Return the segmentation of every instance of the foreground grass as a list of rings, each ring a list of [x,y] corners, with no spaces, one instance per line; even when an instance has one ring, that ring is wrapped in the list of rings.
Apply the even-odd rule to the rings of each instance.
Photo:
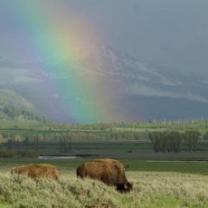
[[[29,178],[23,177],[12,176],[8,173],[4,173],[0,174],[0,202],[3,204],[0,207],[15,208],[53,208],[133,208],[186,208],[208,208],[208,176],[186,174],[174,173],[144,172],[128,172],[128,179],[134,183],[134,190],[128,194],[121,194],[115,191],[113,187],[108,187],[99,182],[90,180],[81,180],[76,178],[74,173],[70,173],[64,174],[58,182],[43,180],[36,182]]]

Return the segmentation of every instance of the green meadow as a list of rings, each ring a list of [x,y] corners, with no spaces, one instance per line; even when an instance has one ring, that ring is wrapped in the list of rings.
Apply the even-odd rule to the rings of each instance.
[[[135,171],[156,172],[167,172],[186,173],[191,174],[208,175],[208,162],[206,161],[173,161],[149,160],[127,159],[119,159],[126,165],[128,165],[127,170],[128,171]],[[69,172],[73,171],[81,164],[86,161],[90,160],[91,159],[87,159],[79,158],[80,159],[66,160],[50,160],[52,159],[47,160],[27,159],[6,159],[0,160],[0,170],[4,172],[9,171],[12,167],[25,164],[45,163],[49,163],[54,165],[64,172]]]

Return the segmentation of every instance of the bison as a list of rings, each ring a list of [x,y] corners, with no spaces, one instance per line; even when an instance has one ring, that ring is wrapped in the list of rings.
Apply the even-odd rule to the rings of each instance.
[[[12,175],[13,174],[24,175],[32,178],[36,180],[40,178],[45,178],[54,180],[58,180],[60,175],[60,174],[56,167],[52,165],[46,164],[30,164],[32,165],[28,165],[16,167],[11,170]]]
[[[118,191],[123,192],[128,192],[133,189],[132,188],[132,184],[128,182],[126,177],[125,174],[125,169],[122,163],[116,160],[110,159],[97,159],[92,161],[86,162],[77,168],[77,177],[83,178],[87,177],[93,179],[101,181],[106,184],[110,186],[115,186]]]

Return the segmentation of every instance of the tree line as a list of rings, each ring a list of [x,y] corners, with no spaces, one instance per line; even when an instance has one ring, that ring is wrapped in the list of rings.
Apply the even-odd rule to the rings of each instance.
[[[5,151],[3,152],[6,156],[10,152],[12,155],[15,152],[23,156],[29,154],[33,151],[34,155],[39,155],[37,154],[41,152],[45,154],[52,150],[59,154],[70,154],[74,148],[73,144],[78,143],[85,143],[89,142],[93,143],[100,142],[123,142],[131,141],[143,143],[152,143],[153,148],[155,152],[169,152],[192,151],[196,151],[198,145],[202,136],[198,131],[192,130],[188,130],[184,132],[176,131],[155,131],[151,132],[145,131],[119,131],[91,132],[86,132],[82,131],[78,132],[54,133],[50,133],[46,134],[42,133],[26,134],[17,134],[17,132],[2,132],[0,135],[0,151]],[[204,142],[208,140],[208,132],[203,135]]]
[[[201,136],[200,131],[188,130],[184,132],[173,131],[169,131],[153,132],[149,133],[149,137],[152,144],[155,152],[179,152],[183,150],[186,151],[196,151],[197,146],[199,143]]]

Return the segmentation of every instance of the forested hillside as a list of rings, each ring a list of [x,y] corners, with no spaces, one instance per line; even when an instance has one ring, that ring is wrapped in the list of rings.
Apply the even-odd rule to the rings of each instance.
[[[41,116],[37,109],[36,109],[34,105],[27,100],[21,96],[12,91],[8,90],[0,90],[0,117],[1,121],[5,121],[6,122],[11,121],[15,122],[28,121],[43,121],[45,120],[43,116]]]

